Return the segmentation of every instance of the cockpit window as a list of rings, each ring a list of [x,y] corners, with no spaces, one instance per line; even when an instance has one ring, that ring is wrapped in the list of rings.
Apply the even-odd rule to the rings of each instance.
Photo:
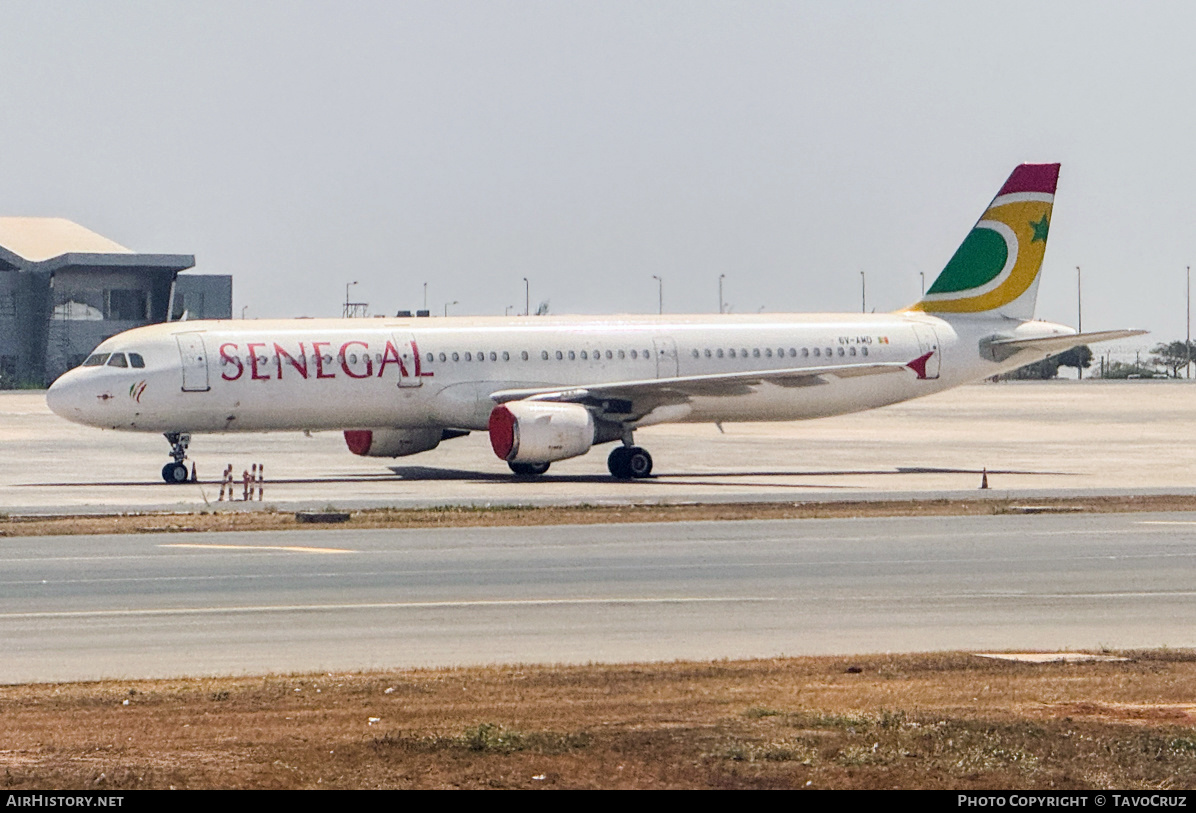
[[[99,354],[93,354],[86,359],[81,366],[86,367],[103,366],[108,359],[110,354],[106,353],[101,353]]]
[[[128,356],[130,364],[134,368],[143,368],[146,366],[142,356],[137,353],[129,353]]]
[[[115,353],[110,356],[107,366],[120,367],[124,368],[128,366],[125,354],[121,353]]]

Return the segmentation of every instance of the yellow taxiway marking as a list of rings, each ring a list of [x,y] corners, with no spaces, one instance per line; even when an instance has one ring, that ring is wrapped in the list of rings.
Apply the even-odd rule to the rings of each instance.
[[[269,551],[279,551],[324,554],[351,553],[356,551],[348,549],[325,548],[294,546],[239,545],[225,544],[175,543],[158,545],[159,547],[170,548],[188,548],[226,550]]]

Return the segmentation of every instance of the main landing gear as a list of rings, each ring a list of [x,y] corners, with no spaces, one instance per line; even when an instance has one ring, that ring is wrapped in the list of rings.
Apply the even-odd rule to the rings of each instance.
[[[612,450],[608,458],[608,469],[613,476],[620,479],[645,478],[650,475],[653,463],[651,455],[642,447],[629,446],[619,446]]]
[[[167,484],[175,484],[187,482],[189,478],[189,472],[187,467],[184,463],[187,448],[192,437],[187,433],[165,433],[165,437],[171,444],[171,455],[173,462],[165,465],[162,470],[162,477]]]

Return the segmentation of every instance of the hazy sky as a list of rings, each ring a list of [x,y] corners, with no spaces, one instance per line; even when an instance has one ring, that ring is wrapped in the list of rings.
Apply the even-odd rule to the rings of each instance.
[[[0,214],[65,216],[140,252],[195,253],[198,272],[234,274],[234,310],[251,316],[339,315],[347,282],[374,313],[421,307],[425,281],[432,311],[490,315],[524,307],[524,275],[530,279],[532,306],[547,298],[554,313],[655,312],[660,275],[666,312],[717,311],[719,273],[733,310],[859,311],[862,270],[866,272],[869,309],[892,310],[918,299],[921,270],[929,285],[1017,162],[1063,162],[1038,310],[1039,317],[1076,324],[1076,265],[1083,267],[1083,328],[1147,327],[1146,343],[1184,336],[1185,266],[1196,262],[1196,51],[1196,6],[1181,3],[1015,2],[444,2],[15,2],[0,0]]]

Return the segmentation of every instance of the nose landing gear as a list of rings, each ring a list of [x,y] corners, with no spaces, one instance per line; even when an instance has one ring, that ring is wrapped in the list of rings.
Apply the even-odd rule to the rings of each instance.
[[[165,465],[162,470],[162,476],[165,483],[174,484],[188,482],[189,474],[187,467],[183,462],[186,458],[186,451],[191,439],[190,433],[165,433],[165,437],[171,444],[171,455],[173,462]]]

